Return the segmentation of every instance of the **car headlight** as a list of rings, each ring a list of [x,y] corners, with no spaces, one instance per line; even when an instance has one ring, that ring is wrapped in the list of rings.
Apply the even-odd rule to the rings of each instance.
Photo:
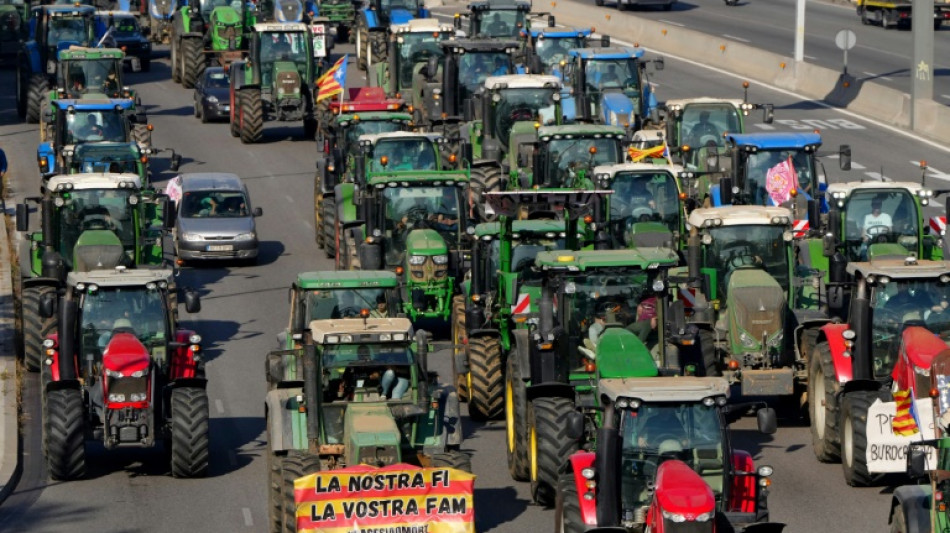
[[[234,239],[236,241],[250,241],[255,239],[256,237],[255,233],[243,233],[235,236]]]
[[[418,255],[411,255],[409,259],[409,264],[412,265],[416,265],[416,266],[424,264],[426,260],[426,256]]]
[[[204,239],[200,234],[188,233],[181,234],[181,239],[184,241],[201,241]]]
[[[213,95],[209,95],[207,98],[207,102],[215,104],[218,103],[218,99],[214,96]]]
[[[437,256],[433,256],[433,260],[436,265],[444,265],[448,263],[448,256],[446,255],[435,255]]]
[[[740,332],[740,341],[744,347],[749,348],[756,348],[758,345],[757,341],[745,332]]]

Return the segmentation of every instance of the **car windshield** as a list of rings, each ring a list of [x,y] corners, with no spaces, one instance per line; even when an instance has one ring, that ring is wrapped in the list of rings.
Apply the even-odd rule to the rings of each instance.
[[[159,289],[148,290],[143,286],[115,287],[100,287],[95,291],[87,291],[83,293],[81,304],[81,339],[80,353],[83,360],[87,357],[101,359],[102,354],[116,330],[131,332],[148,348],[154,357],[164,360],[164,346],[169,329],[167,319],[163,292]]]
[[[639,226],[645,223],[660,223],[672,233],[680,230],[680,204],[676,178],[668,172],[618,172],[613,179],[610,188],[615,191],[609,198],[611,227],[614,239],[625,247],[629,247],[635,243],[634,233],[640,229],[647,230],[646,226]]]
[[[713,241],[705,247],[705,267],[718,273],[718,298],[724,298],[731,273],[738,268],[754,266],[763,269],[783,287],[789,287],[789,267],[787,249],[783,236],[787,228],[781,225],[736,225],[715,227],[708,231]]]
[[[406,344],[383,344],[369,343],[360,345],[350,344],[332,344],[323,346],[323,366],[328,369],[354,366],[409,365],[413,364],[413,355]]]
[[[382,120],[358,120],[360,121],[351,120],[346,128],[346,140],[347,146],[355,146],[360,136],[366,134],[374,134],[404,131],[407,125],[402,121]]]
[[[797,190],[809,196],[813,196],[813,187],[816,179],[814,153],[796,149],[782,149],[778,150],[759,150],[749,154],[745,167],[744,193],[749,196],[752,205],[775,205],[770,199],[766,187],[766,182],[769,171],[790,160],[796,172],[798,184]]]
[[[504,75],[513,73],[511,58],[507,53],[502,51],[494,52],[479,52],[471,51],[462,55],[459,59],[459,92],[458,96],[459,102],[469,99],[483,86],[485,80],[490,76]]]
[[[385,315],[385,313],[379,313],[379,303],[385,303],[385,289],[379,288],[357,288],[352,289],[312,290],[307,292],[307,312],[305,324],[313,320],[335,319],[342,318],[358,318],[362,309],[367,309],[373,314]]]
[[[106,141],[113,142],[127,142],[127,136],[125,119],[121,113],[113,110],[104,111],[94,110],[77,110],[64,114],[66,122],[65,131],[66,135],[65,144],[76,144],[82,142]]]
[[[137,193],[132,189],[80,189],[62,194],[63,206],[57,210],[59,221],[59,251],[68,265],[72,266],[74,246],[82,232],[89,230],[109,230],[115,233],[122,243],[123,247],[130,256],[134,252],[136,237],[136,213],[128,198]]]
[[[724,133],[741,133],[741,120],[738,110],[731,104],[711,104],[689,104],[684,107],[680,116],[678,133],[680,138],[671,143],[675,146],[686,144],[693,147],[706,146],[710,141],[718,147],[725,147]]]
[[[700,403],[690,404],[642,403],[638,409],[628,409],[621,412],[620,431],[622,436],[621,459],[621,506],[623,514],[633,516],[650,504],[653,496],[652,487],[659,465],[665,460],[676,459],[683,461],[704,478],[718,500],[722,494],[727,462],[724,456],[724,437],[717,406],[708,407]]]
[[[558,139],[550,141],[548,147],[548,165],[549,169],[545,176],[548,182],[544,185],[555,187],[574,187],[577,179],[581,177],[582,170],[588,179],[594,178],[589,173],[597,165],[613,164],[621,162],[620,149],[620,140],[611,138],[593,138],[576,136],[572,139]],[[596,149],[596,153],[591,154],[591,148]]]
[[[918,223],[918,206],[911,192],[905,189],[881,189],[879,190],[860,190],[852,192],[844,207],[844,231],[846,254],[851,261],[865,261],[869,259],[869,251],[876,243],[899,243],[910,253],[916,253],[918,249],[918,235],[920,231]]]
[[[585,38],[581,36],[557,37],[546,37],[542,38],[539,36],[535,42],[535,48],[545,68],[545,73],[550,73],[555,67],[559,67],[560,61],[568,59],[567,54],[569,50],[585,46]]]
[[[519,36],[521,29],[525,27],[525,12],[520,10],[493,10],[489,12],[482,12],[475,18],[476,22],[475,35],[491,37],[515,37]]]
[[[49,47],[55,47],[61,42],[77,42],[83,44],[89,44],[91,40],[91,33],[92,25],[88,19],[80,16],[57,16],[49,18],[48,34],[47,39]]]
[[[84,94],[89,92],[104,93],[111,96],[119,92],[122,87],[117,73],[121,67],[119,59],[109,59],[87,60],[69,60],[68,68],[64,69],[65,81],[68,93],[73,96]]]
[[[587,61],[585,69],[585,76],[588,91],[594,94],[606,91],[621,90],[626,94],[636,96],[639,92],[639,83],[638,60],[634,58],[622,58],[620,59],[596,59]]]
[[[368,170],[372,172],[420,170],[439,170],[436,164],[437,158],[437,149],[433,142],[427,137],[418,137],[416,138],[388,139],[379,140],[376,144],[373,151],[373,159]]]
[[[181,201],[182,216],[186,218],[236,218],[249,216],[246,197],[243,191],[211,190],[193,191],[185,192]]]
[[[515,122],[534,121],[539,121],[543,124],[553,124],[556,120],[556,107],[553,95],[559,94],[559,87],[552,87],[546,88],[536,87],[534,88],[515,88],[498,90],[499,100],[494,104],[493,109],[495,135],[503,146],[508,146],[511,130]]]
[[[438,43],[449,38],[450,33],[428,32],[407,32],[398,34],[399,44],[399,86],[409,88],[412,84],[413,71],[416,64],[425,63],[429,57],[444,57],[444,51]]]
[[[872,346],[873,370],[875,379],[885,379],[889,377],[898,358],[902,331],[908,326],[921,326],[938,335],[945,341],[950,340],[950,283],[943,283],[936,279],[893,279],[887,284],[877,284],[872,287],[870,302],[872,309]]]
[[[205,76],[205,87],[210,88],[229,88],[229,75],[222,69],[207,69]]]
[[[388,187],[382,190],[385,229],[387,249],[386,254],[386,262],[388,266],[396,266],[402,264],[406,248],[406,240],[413,229],[432,229],[438,231],[450,251],[457,245],[459,232],[461,189],[455,186],[410,186],[408,187]]]

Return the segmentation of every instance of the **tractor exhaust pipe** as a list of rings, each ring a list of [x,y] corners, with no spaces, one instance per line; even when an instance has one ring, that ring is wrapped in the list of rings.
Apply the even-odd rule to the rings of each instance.
[[[870,336],[872,315],[866,282],[862,278],[855,288],[856,292],[850,313],[849,322],[856,334],[855,340],[852,352],[853,380],[872,380],[870,349],[871,340]]]
[[[63,299],[62,305],[59,306],[59,358],[58,362],[60,377],[61,381],[74,380],[78,379],[75,358],[75,322],[78,309],[77,303],[68,291]]]
[[[315,347],[311,344],[307,344],[304,348],[303,362],[304,380],[304,390],[307,413],[307,420],[306,424],[309,447],[311,451],[316,452],[319,443],[320,427],[319,423],[320,409],[320,400],[322,396],[322,378],[317,369],[317,359]]]
[[[620,499],[618,492],[617,473],[620,466],[619,461],[620,441],[618,431],[614,424],[615,410],[612,402],[605,407],[604,416],[604,424],[597,432],[598,449],[596,453],[595,466],[598,494],[596,505],[597,524],[602,527],[619,525],[617,520],[619,515],[618,503]]]

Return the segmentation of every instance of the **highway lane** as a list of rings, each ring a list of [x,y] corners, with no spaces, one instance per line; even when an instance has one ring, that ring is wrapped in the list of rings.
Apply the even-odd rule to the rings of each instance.
[[[248,147],[229,137],[226,124],[203,125],[190,116],[191,94],[168,81],[167,61],[153,62],[153,72],[133,77],[150,109],[156,145],[176,148],[186,155],[182,171],[231,171],[246,178],[254,203],[265,210],[259,226],[264,244],[261,264],[253,267],[215,266],[184,270],[179,284],[200,287],[204,299],[201,314],[182,317],[205,338],[211,403],[213,460],[209,479],[176,481],[161,467],[141,463],[158,461],[161,454],[132,451],[106,454],[100,449],[91,450],[91,479],[68,483],[47,482],[41,466],[35,396],[27,406],[26,473],[14,496],[0,508],[0,531],[86,532],[189,531],[196,527],[208,532],[265,531],[266,495],[264,469],[262,356],[275,346],[275,334],[286,323],[286,288],[297,271],[333,267],[313,243],[311,191],[315,151],[313,143],[299,139],[299,128],[268,125],[262,145]],[[838,465],[819,465],[812,456],[808,428],[784,427],[771,438],[753,433],[752,419],[737,423],[736,441],[755,455],[757,462],[774,465],[773,518],[791,523],[790,531],[861,531],[885,527],[889,488],[851,489],[844,485]],[[950,172],[950,155],[890,130],[779,92],[753,86],[751,99],[776,104],[777,126],[804,129],[821,128],[831,153],[841,143],[851,143],[860,166],[850,175],[871,180],[876,172],[892,178],[918,176],[910,161],[925,159],[935,168]],[[503,425],[467,423],[465,449],[472,452],[475,473],[479,475],[476,498],[478,531],[545,533],[553,528],[553,512],[529,504],[527,485],[511,483],[504,468]],[[1,95],[0,143],[12,161],[16,195],[35,194],[35,127],[18,123],[10,95]],[[740,80],[669,59],[666,69],[654,77],[660,98],[706,95],[731,97],[741,93]],[[450,368],[446,350],[432,356],[432,366],[446,376]],[[831,179],[841,180],[833,160],[826,161]],[[12,72],[1,71],[0,83],[11,87]],[[351,64],[348,80],[355,82],[359,77]]]

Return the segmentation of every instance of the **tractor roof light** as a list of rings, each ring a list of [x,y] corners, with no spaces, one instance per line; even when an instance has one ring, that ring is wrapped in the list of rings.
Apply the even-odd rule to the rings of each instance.
[[[783,233],[783,238],[784,242],[789,242],[793,241],[794,237],[794,234],[790,231],[786,231],[784,232]]]
[[[713,407],[715,404],[715,399],[712,397],[705,397],[707,398],[703,398],[702,402],[704,406],[709,407]]]
[[[708,233],[706,233],[702,235],[702,243],[706,245],[708,245],[712,244],[713,240],[712,235]]]

